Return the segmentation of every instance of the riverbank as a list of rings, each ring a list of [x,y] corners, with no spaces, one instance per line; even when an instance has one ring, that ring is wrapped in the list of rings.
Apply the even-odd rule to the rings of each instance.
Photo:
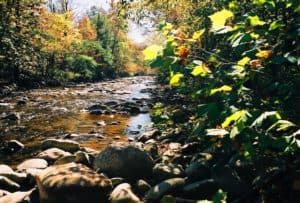
[[[298,188],[299,175],[295,169],[299,162],[299,157],[279,158],[266,157],[262,160],[251,161],[232,149],[228,150],[224,142],[217,146],[211,146],[202,135],[193,134],[189,121],[194,118],[189,109],[191,103],[171,89],[156,84],[154,89],[146,85],[133,94],[124,94],[123,96],[139,103],[145,100],[151,109],[151,118],[155,125],[144,128],[144,132],[135,132],[125,140],[119,139],[113,139],[99,150],[82,144],[81,138],[88,139],[87,135],[81,136],[77,134],[63,134],[66,136],[44,137],[39,141],[39,150],[32,154],[24,161],[14,165],[12,169],[5,165],[0,165],[0,176],[2,187],[6,191],[1,191],[0,202],[9,203],[29,202],[34,203],[79,203],[87,200],[91,203],[106,202],[128,202],[132,203],[145,202],[181,202],[194,203],[207,199],[216,202],[273,202],[279,198],[284,199],[288,202],[299,202]],[[121,94],[105,96],[101,104],[90,106],[90,103],[86,104],[87,113],[91,116],[107,114],[111,115],[113,109],[107,107],[115,103],[112,98],[116,97],[120,99]],[[27,144],[10,141],[11,148],[26,150]],[[125,92],[133,86],[122,82],[123,86],[115,85],[119,88],[111,91],[115,93],[118,91]],[[45,91],[44,96],[51,97],[61,94],[56,100],[66,92],[60,90],[51,92]],[[137,93],[152,93],[150,98],[138,99]],[[88,87],[94,91],[106,91],[103,85],[96,87]],[[126,107],[128,113],[137,111],[136,106]],[[86,101],[89,90],[84,92],[80,91]],[[91,140],[92,146],[100,146],[96,141]],[[142,80],[137,80],[133,84],[142,84]],[[124,108],[124,103],[120,102],[118,108]],[[111,88],[119,81],[107,85]],[[103,122],[99,121],[95,125],[101,126]],[[114,122],[113,125],[120,126],[123,124]],[[149,86],[153,85],[154,81],[150,81]],[[71,101],[78,102],[73,98],[66,103]],[[79,102],[79,106],[83,108],[83,104]],[[139,116],[133,122],[139,121]],[[74,102],[69,105],[74,107]],[[66,119],[62,123],[68,123]],[[138,126],[135,130],[141,130]],[[56,101],[55,105],[61,103]],[[119,111],[116,105],[115,110]],[[284,185],[285,189],[280,186]]]

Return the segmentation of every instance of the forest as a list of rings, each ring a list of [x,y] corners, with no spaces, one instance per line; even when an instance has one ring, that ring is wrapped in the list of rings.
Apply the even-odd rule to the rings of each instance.
[[[16,84],[16,89],[0,97],[0,149],[0,192],[0,203],[80,203],[86,201],[93,203],[103,202],[122,203],[254,203],[300,202],[300,0],[131,0],[109,1],[109,10],[94,6],[79,15],[74,8],[71,0],[46,1],[36,0],[0,0],[0,89],[7,85]],[[144,41],[140,44],[128,36],[132,23],[143,30]],[[20,201],[14,200],[13,195],[19,196]],[[65,191],[74,191],[73,197]]]

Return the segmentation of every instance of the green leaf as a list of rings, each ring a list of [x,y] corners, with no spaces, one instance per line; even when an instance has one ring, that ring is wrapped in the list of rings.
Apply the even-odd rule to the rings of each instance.
[[[267,23],[261,20],[260,19],[257,15],[255,16],[249,16],[248,19],[250,23],[251,26],[262,26],[266,24]]]
[[[211,95],[213,95],[219,92],[231,92],[232,91],[232,87],[227,85],[223,85],[223,86],[219,88],[211,89],[210,94]]]
[[[216,31],[217,30],[224,27],[227,20],[229,18],[233,17],[234,15],[231,11],[224,9],[211,15],[209,17],[212,22],[212,30]]]
[[[260,115],[251,125],[250,127],[258,127],[262,126],[263,122],[268,119],[273,119],[277,120],[281,119],[281,118],[280,114],[276,111],[271,111],[269,112],[265,112]]]
[[[246,116],[247,112],[246,110],[239,110],[241,111],[237,111],[225,119],[225,120],[222,124],[222,128],[224,128],[228,127],[231,123],[236,121],[245,116]]]
[[[226,203],[227,197],[227,193],[225,192],[221,189],[219,189],[215,195],[214,195],[212,199],[214,203]]]
[[[170,81],[170,85],[173,86],[179,86],[180,84],[181,78],[182,78],[185,76],[181,73],[177,73],[171,77]]]
[[[285,120],[279,120],[274,124],[268,129],[267,128],[267,132],[272,130],[275,129],[276,129],[277,132],[281,131],[285,131],[291,128],[296,126],[295,124],[289,121]]]
[[[271,23],[269,27],[269,31],[272,31],[285,26],[282,22],[278,21],[275,21]]]
[[[156,58],[161,52],[163,48],[161,46],[155,45],[153,45],[148,47],[143,51],[144,57],[144,59],[147,61],[152,61],[152,60],[156,59]]]

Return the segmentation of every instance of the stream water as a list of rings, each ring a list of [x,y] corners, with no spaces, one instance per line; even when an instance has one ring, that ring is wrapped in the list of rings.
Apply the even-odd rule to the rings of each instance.
[[[96,150],[100,150],[107,145],[115,140],[126,142],[131,138],[144,131],[147,126],[152,122],[147,111],[149,102],[151,98],[150,90],[155,88],[154,77],[139,76],[139,77],[122,78],[116,80],[97,83],[78,85],[72,87],[39,89],[27,91],[14,92],[11,96],[0,99],[0,147],[4,146],[6,141],[11,140],[17,140],[23,143],[25,147],[22,151],[9,155],[2,153],[0,155],[0,163],[14,165],[38,152],[39,143],[48,138],[59,138],[70,137],[74,140],[78,141],[82,146],[91,148]],[[127,114],[113,107],[127,102],[135,104],[141,109],[143,113]],[[93,114],[87,111],[88,107],[92,106],[98,104],[115,104],[111,106],[112,111],[101,114]]]

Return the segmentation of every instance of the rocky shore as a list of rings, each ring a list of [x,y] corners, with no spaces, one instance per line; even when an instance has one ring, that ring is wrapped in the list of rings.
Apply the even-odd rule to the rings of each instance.
[[[139,203],[143,202],[156,203],[160,202],[167,203],[192,203],[213,201],[223,203],[226,198],[228,202],[273,202],[262,194],[267,194],[269,186],[278,187],[282,184],[286,184],[287,190],[284,194],[288,195],[300,191],[299,182],[299,173],[295,173],[294,169],[300,162],[299,157],[294,157],[288,162],[265,158],[264,163],[260,163],[260,168],[256,167],[259,163],[249,162],[234,151],[226,151],[221,147],[215,151],[211,150],[205,143],[199,142],[199,137],[194,137],[189,134],[189,127],[186,123],[191,116],[184,99],[170,90],[160,87],[155,90],[155,96],[151,102],[151,114],[155,125],[126,142],[115,141],[99,151],[83,146],[69,136],[59,139],[45,139],[40,144],[41,151],[33,157],[17,165],[14,170],[7,165],[0,165],[0,203],[80,203],[84,202],[95,203],[103,202],[122,203]],[[172,105],[167,113],[174,123],[163,125],[167,121],[160,119],[164,115],[162,106]],[[90,108],[90,113],[104,113],[104,106],[98,105]],[[22,144],[13,139],[10,143],[11,149],[19,150],[23,148]],[[299,200],[299,196],[294,196],[295,203]],[[288,173],[288,179],[281,178]]]

